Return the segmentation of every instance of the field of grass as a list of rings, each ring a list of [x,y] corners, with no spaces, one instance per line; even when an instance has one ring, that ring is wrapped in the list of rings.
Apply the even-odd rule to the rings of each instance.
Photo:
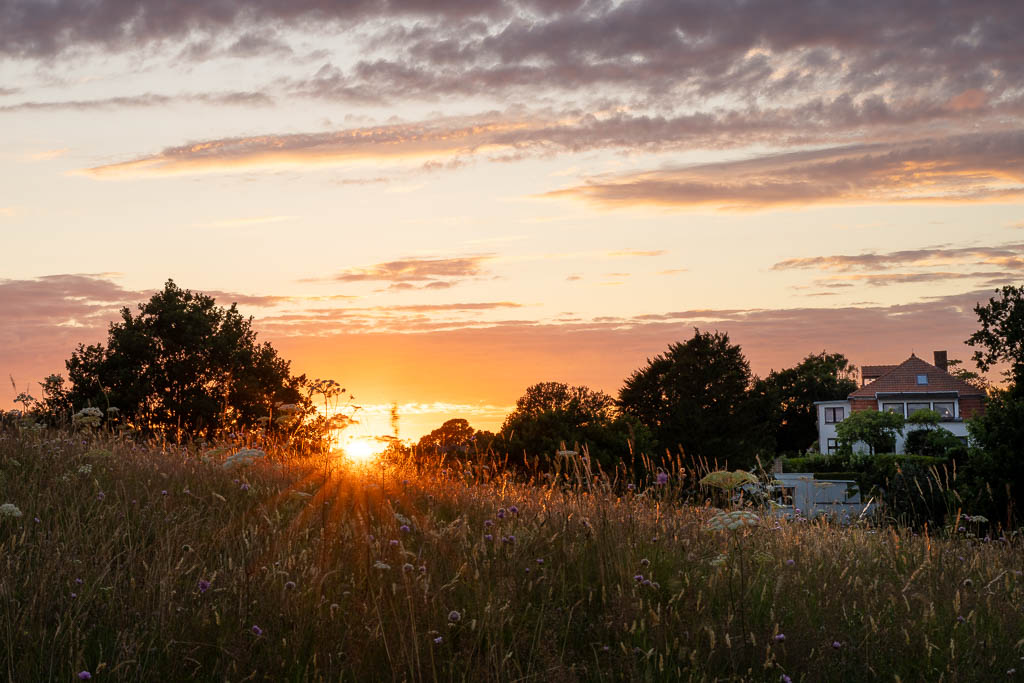
[[[733,531],[708,529],[714,510],[675,503],[680,474],[634,489],[578,474],[530,484],[476,464],[417,470],[410,465],[334,466],[328,477],[317,463],[294,463],[276,452],[248,467],[226,470],[219,455],[205,461],[197,450],[57,433],[24,435],[0,434],[0,505],[0,583],[0,670],[10,681],[70,680],[516,680],[992,681],[1024,679],[1024,548],[1020,541],[915,533],[905,529],[835,526],[767,517]]]

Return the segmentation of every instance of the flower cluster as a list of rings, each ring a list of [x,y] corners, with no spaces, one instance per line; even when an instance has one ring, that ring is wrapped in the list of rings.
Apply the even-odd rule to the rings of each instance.
[[[759,517],[753,512],[746,510],[737,510],[730,512],[721,512],[717,514],[708,521],[706,528],[713,531],[722,531],[726,530],[735,531],[746,526],[757,526],[760,521]]]
[[[72,422],[75,427],[87,427],[91,428],[99,426],[102,421],[103,415],[103,411],[96,407],[88,407],[79,411],[72,416]]]
[[[230,470],[238,467],[251,465],[258,459],[266,457],[266,452],[260,449],[254,449],[249,448],[242,449],[225,459],[222,465],[224,469]]]
[[[22,516],[22,511],[15,505],[8,502],[0,505],[0,517],[10,517],[17,518]]]

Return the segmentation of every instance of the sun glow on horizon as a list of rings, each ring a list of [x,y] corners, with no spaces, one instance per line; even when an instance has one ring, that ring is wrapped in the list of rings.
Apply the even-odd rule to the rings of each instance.
[[[384,450],[384,446],[376,439],[372,437],[350,437],[342,440],[339,445],[347,460],[355,464],[365,464],[372,461]]]

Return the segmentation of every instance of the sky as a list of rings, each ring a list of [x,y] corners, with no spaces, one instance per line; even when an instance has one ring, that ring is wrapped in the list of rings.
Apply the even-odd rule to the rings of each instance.
[[[582,384],[614,394],[633,371],[698,329],[726,331],[761,376],[822,350],[843,353],[855,364],[892,363],[945,348],[953,358],[970,358],[963,341],[978,327],[973,307],[1024,274],[1024,3],[1009,1],[902,2],[673,0],[352,0],[5,0],[0,11],[0,366],[21,391],[57,371],[78,343],[102,342],[119,308],[146,300],[168,280],[238,307],[299,373],[341,381],[361,408],[361,437],[389,432],[389,406],[399,404],[401,437],[415,438],[455,416],[494,430],[528,386],[542,380]],[[15,389],[3,382],[0,405],[10,406]]]

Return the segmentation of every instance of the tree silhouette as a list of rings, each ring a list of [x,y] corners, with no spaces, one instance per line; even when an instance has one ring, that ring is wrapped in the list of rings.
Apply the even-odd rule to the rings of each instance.
[[[277,403],[294,404],[306,401],[301,390],[305,377],[292,377],[289,363],[281,358],[269,343],[258,344],[249,318],[244,318],[233,303],[228,309],[216,305],[212,297],[182,289],[169,279],[163,290],[138,307],[137,316],[126,307],[121,310],[121,321],[110,325],[107,344],[79,345],[66,364],[71,385],[66,397],[76,410],[88,405],[119,408],[123,417],[137,425],[181,435],[205,435],[229,426],[252,426],[262,417],[270,417]]]

